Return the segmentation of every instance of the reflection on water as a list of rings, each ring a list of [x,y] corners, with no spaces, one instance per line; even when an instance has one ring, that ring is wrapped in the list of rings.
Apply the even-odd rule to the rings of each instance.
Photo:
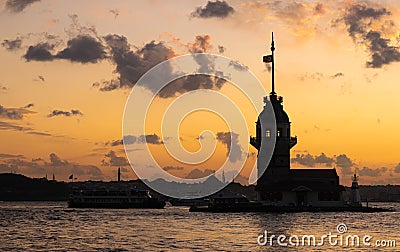
[[[348,228],[347,234],[363,236],[367,234],[373,237],[371,243],[378,239],[396,240],[398,252],[400,245],[399,222],[400,212],[380,213],[294,213],[288,214],[254,213],[190,213],[186,207],[168,207],[161,209],[68,209],[65,202],[0,202],[0,251],[123,251],[154,250],[234,251],[283,251],[275,242],[273,247],[257,245],[257,237],[267,229],[268,234],[291,236],[314,235],[318,238],[324,234],[332,233],[337,234],[336,226],[340,223],[345,223]],[[285,248],[286,251],[325,251],[329,250],[334,251],[352,250],[359,251],[371,251],[371,248],[363,247],[358,248],[331,246],[327,244],[321,247],[297,247]],[[400,210],[400,203],[380,203],[379,206],[392,206]],[[387,252],[397,250],[393,248],[386,248]]]

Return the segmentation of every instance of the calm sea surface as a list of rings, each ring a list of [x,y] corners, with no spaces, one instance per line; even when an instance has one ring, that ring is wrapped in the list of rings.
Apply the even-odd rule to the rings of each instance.
[[[344,241],[347,235],[358,235],[361,239],[366,235],[372,236],[369,244],[374,245],[376,240],[395,240],[397,246],[383,249],[387,251],[400,251],[400,203],[377,203],[373,205],[395,207],[398,212],[382,213],[301,213],[283,214],[249,213],[190,213],[186,207],[174,207],[168,206],[164,209],[159,210],[131,209],[120,210],[112,209],[68,209],[66,202],[0,202],[0,251],[194,251],[328,251],[373,251],[379,248],[364,246],[361,241],[360,247],[331,245],[327,239],[322,246],[301,246],[301,239],[303,235],[314,235],[317,239],[317,243],[321,241],[321,236],[330,234],[338,236],[337,225],[343,223],[347,225],[347,232],[342,235]],[[288,245],[288,247],[279,246],[274,238],[272,247],[268,244],[261,246],[257,244],[257,238],[266,231],[271,235],[283,235],[287,237],[283,242],[288,243],[290,236],[296,244],[295,236],[300,237],[299,246]]]

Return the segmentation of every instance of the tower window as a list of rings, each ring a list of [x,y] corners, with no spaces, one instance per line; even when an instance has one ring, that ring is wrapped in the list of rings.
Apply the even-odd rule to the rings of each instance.
[[[281,137],[281,134],[282,130],[280,127],[277,131],[277,137]]]
[[[271,137],[271,131],[270,130],[266,130],[266,137],[269,138]]]

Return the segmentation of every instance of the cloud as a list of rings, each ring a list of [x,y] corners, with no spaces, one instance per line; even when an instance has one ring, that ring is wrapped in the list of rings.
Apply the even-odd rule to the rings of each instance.
[[[55,153],[51,153],[49,156],[50,160],[50,164],[53,166],[64,166],[70,164],[67,161],[63,160],[58,156]]]
[[[5,39],[2,43],[1,45],[7,50],[10,51],[15,51],[21,48],[22,42],[23,41],[19,38],[15,38],[17,39],[11,40]]]
[[[85,64],[86,63],[95,63],[107,57],[106,49],[101,42],[94,38],[88,35],[78,35],[76,38],[70,39],[67,43],[67,47],[55,54],[51,53],[54,49],[55,45],[48,42],[42,42],[35,45],[29,47],[26,53],[23,57],[28,61],[52,61],[55,59],[62,59]]]
[[[73,116],[83,116],[83,114],[82,112],[78,110],[73,109],[70,111],[54,110],[49,114],[48,113],[47,117],[62,116],[61,115],[68,117]]]
[[[195,11],[191,13],[191,17],[204,18],[225,18],[234,13],[235,12],[234,8],[229,5],[226,1],[220,1],[218,0],[214,2],[212,1],[208,1],[206,5],[203,7],[197,7]]]
[[[24,108],[6,108],[1,105],[0,106],[0,118],[4,118],[14,120],[19,120],[23,119],[24,115],[26,114],[35,113],[32,111],[28,110]]]
[[[218,51],[221,55],[222,54],[226,51],[226,48],[224,46],[220,45],[218,45]]]
[[[345,75],[341,72],[339,72],[331,76],[329,77],[333,79],[337,78],[342,77]]]
[[[113,140],[105,142],[104,145],[106,146],[110,145],[111,146],[116,146],[126,144],[128,145],[137,143],[138,144],[146,143],[153,144],[163,144],[163,142],[161,139],[161,137],[154,133],[153,134],[143,135],[138,136],[130,135],[123,136],[123,139]]]
[[[320,15],[325,14],[326,10],[325,12],[325,7],[323,3],[321,2],[317,2],[314,7],[314,15]]]
[[[22,108],[29,108],[34,107],[34,104],[32,103],[30,103],[28,104]]]
[[[165,171],[171,171],[176,170],[174,171],[179,171],[184,169],[183,167],[175,166],[168,166],[161,168]]]
[[[98,167],[91,165],[86,165],[77,163],[69,162],[64,160],[55,153],[51,153],[49,156],[49,162],[47,162],[41,158],[32,159],[31,161],[26,161],[23,157],[19,156],[11,159],[8,159],[0,163],[0,172],[8,172],[13,171],[37,177],[38,176],[42,177],[48,174],[55,174],[57,179],[67,180],[70,174],[74,174],[74,177],[78,176],[82,176],[86,179],[102,180],[104,177],[102,171]]]
[[[202,35],[196,35],[194,43],[188,43],[187,46],[189,52],[192,53],[205,53],[209,51],[210,48],[211,50],[211,39],[210,35],[204,34],[200,34]]]
[[[230,162],[235,162],[241,160],[244,154],[242,148],[239,143],[239,136],[237,133],[231,132],[217,132],[217,140],[219,141],[227,147],[227,155],[229,159]]]
[[[43,132],[31,131],[26,133],[28,134],[42,136],[53,136],[52,134]]]
[[[114,15],[114,19],[116,19],[119,15],[120,13],[118,9],[113,9],[109,11],[110,13]]]
[[[296,157],[292,158],[291,157],[291,162],[299,164],[308,167],[314,167],[318,164],[322,164],[328,167],[334,164],[341,169],[344,174],[350,174],[352,173],[352,169],[355,165],[351,159],[345,154],[341,154],[337,156],[329,157],[322,153],[320,155],[316,156],[314,156],[308,153],[306,154],[296,154]]]
[[[126,158],[125,157],[121,157],[117,156],[115,152],[111,150],[109,153],[105,154],[105,159],[102,160],[102,165],[105,166],[128,166],[129,164]]]
[[[321,155],[315,157],[315,163],[324,164],[327,166],[331,166],[333,162],[334,163],[335,162],[334,158],[333,158],[327,156],[323,153],[319,154]]]
[[[173,50],[165,45],[163,42],[159,42],[151,41],[135,51],[132,51],[126,37],[114,34],[109,34],[103,38],[110,49],[110,59],[116,66],[115,72],[119,74],[118,80],[104,81],[101,83],[95,83],[95,87],[100,87],[100,91],[109,91],[121,88],[132,88],[143,74],[156,65],[171,57],[175,54]]]
[[[144,135],[143,137],[143,135],[139,137],[139,142],[145,142],[151,144],[163,144],[163,142],[160,137],[157,134],[153,133],[155,134]]]
[[[51,61],[55,58],[54,57],[51,52],[52,49],[53,51],[54,45],[52,45],[47,42],[42,42],[35,45],[29,47],[26,53],[26,54],[22,56],[29,62],[30,61]]]
[[[351,174],[352,172],[351,167],[355,165],[354,164],[350,158],[345,155],[347,154],[342,154],[336,157],[336,165],[341,169],[344,174]]]
[[[41,0],[7,0],[5,4],[6,11],[7,10],[11,12],[16,13],[22,12],[26,7],[36,2],[38,2]]]
[[[21,126],[19,125],[6,122],[0,121],[0,130],[10,130],[21,131],[32,130],[32,128]]]
[[[367,167],[363,167],[363,169],[356,169],[356,173],[357,173],[361,176],[379,177],[380,176],[388,170],[386,167],[375,168],[373,169]]]
[[[304,81],[310,79],[310,80],[314,80],[321,81],[319,80],[324,79],[324,75],[323,74],[319,72],[317,72],[310,74],[308,73],[301,75],[299,79],[301,80],[299,81]]]
[[[104,47],[101,42],[94,38],[90,36],[86,35],[79,35],[72,39],[67,42],[67,47],[58,53],[54,56],[55,58],[64,59],[70,60],[71,62],[88,63],[95,63],[107,57],[107,54]]]
[[[162,62],[178,55],[171,47],[167,46],[166,42],[160,41],[151,41],[140,47],[131,47],[126,37],[122,35],[112,34],[104,36],[98,36],[94,28],[81,27],[77,21],[77,16],[72,16],[71,32],[75,37],[67,42],[67,47],[55,53],[58,42],[52,38],[48,38],[38,44],[29,46],[26,52],[23,56],[27,61],[52,61],[57,59],[61,59],[80,63],[96,63],[102,60],[108,59],[115,67],[114,73],[119,76],[110,80],[103,80],[93,83],[92,87],[97,88],[101,91],[105,92],[119,89],[132,88],[143,75],[153,67]],[[199,70],[208,75],[193,75],[180,78],[172,82],[158,93],[158,97],[165,98],[174,97],[175,95],[198,89],[212,89],[216,90],[221,89],[225,82],[224,78],[227,78],[223,72],[216,70],[213,61],[213,56],[198,54],[201,53],[209,52],[212,48],[210,35],[204,34],[196,35],[194,42],[190,42],[186,44],[180,43],[178,38],[173,41],[179,42],[179,46],[185,50],[183,53],[192,53],[195,61],[198,65]],[[172,65],[164,69],[166,71],[159,76],[164,76],[173,77],[178,76],[179,72],[174,72]],[[158,86],[146,86],[147,89],[153,92],[158,91]],[[219,46],[219,50],[225,50],[223,46]],[[75,34],[77,30],[83,34]]]
[[[24,158],[24,155],[20,154],[10,154],[0,153],[0,159],[15,158]]]
[[[189,173],[185,178],[188,179],[196,179],[203,178],[215,173],[215,171],[213,170],[207,169],[203,171],[200,170],[196,168],[190,172]]]
[[[400,173],[400,162],[394,169],[395,174],[396,173]]]
[[[335,22],[343,21],[347,27],[347,31],[355,42],[363,44],[367,49],[371,55],[371,60],[366,63],[366,67],[376,68],[380,68],[393,62],[400,62],[400,49],[396,46],[392,46],[391,43],[390,36],[386,37],[385,33],[389,25],[393,29],[397,29],[394,20],[386,19],[392,15],[391,11],[376,4],[372,4],[367,2],[351,2],[346,8],[342,18]]]
[[[306,154],[296,154],[296,156],[295,158],[291,158],[291,162],[300,164],[306,166],[310,167],[314,167],[314,166],[316,162],[314,157],[308,153]]]

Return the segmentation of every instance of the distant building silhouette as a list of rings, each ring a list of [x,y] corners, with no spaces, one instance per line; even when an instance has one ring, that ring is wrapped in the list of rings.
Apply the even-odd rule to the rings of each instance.
[[[274,73],[274,42],[272,37],[271,55],[264,56],[263,61],[267,63],[272,63],[272,90],[269,96],[264,98],[265,104],[263,111],[260,114],[256,123],[256,137],[250,137],[250,144],[258,150],[257,168],[259,174],[265,171],[258,180],[256,188],[258,201],[266,205],[287,206],[343,206],[344,204],[342,193],[345,189],[339,183],[339,177],[334,169],[319,169],[315,168],[301,169],[290,169],[290,149],[297,144],[297,137],[291,137],[291,123],[287,114],[283,108],[283,98],[279,96],[275,93]],[[267,146],[268,142],[273,140],[273,137],[276,137],[275,147],[270,161],[266,167],[265,153],[260,153],[261,145]],[[276,134],[269,128],[265,126],[267,123],[268,111],[271,111],[271,107],[267,107],[271,105],[275,115],[276,125]]]

